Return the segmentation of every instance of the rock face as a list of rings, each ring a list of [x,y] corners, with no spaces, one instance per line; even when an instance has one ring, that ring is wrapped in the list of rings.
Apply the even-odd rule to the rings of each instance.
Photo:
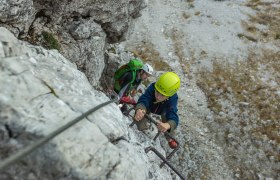
[[[70,62],[55,50],[49,51],[37,46],[30,45],[17,40],[7,29],[1,27],[0,42],[0,116],[0,159],[4,159],[39,139],[47,135],[66,123],[99,104],[108,100],[104,94],[93,89],[83,72],[78,71],[76,65]],[[144,148],[152,144],[147,137],[139,136],[136,130],[127,128],[130,121],[124,118],[116,105],[111,104],[90,115],[31,154],[0,172],[0,179],[125,179],[147,179],[151,176],[157,179],[171,179],[170,172],[167,168],[160,169],[156,157],[144,154]],[[157,148],[163,151],[156,141]]]
[[[38,0],[22,0],[18,1],[1,1],[0,4],[0,25],[4,26],[14,33],[18,38],[31,42],[32,44],[41,45],[50,49],[57,49],[66,57],[77,65],[78,69],[84,72],[93,86],[97,86],[102,73],[105,66],[104,61],[104,52],[106,48],[106,42],[113,43],[119,42],[125,40],[127,36],[133,27],[133,19],[140,16],[140,11],[147,5],[143,0],[132,0],[128,1],[124,0],[118,1],[110,0],[106,1],[94,0],[64,0],[60,1]]]
[[[31,0],[18,0],[14,1],[4,0],[0,2],[0,10],[1,8],[0,17],[0,24],[11,28],[12,32],[17,35],[17,36],[23,32],[27,32],[27,31],[31,25],[33,20],[35,16],[36,11],[33,5],[33,1]]]

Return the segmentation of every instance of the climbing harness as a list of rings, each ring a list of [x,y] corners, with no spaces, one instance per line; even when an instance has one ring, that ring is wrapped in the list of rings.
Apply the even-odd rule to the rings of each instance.
[[[114,99],[108,101],[100,104],[84,113],[71,121],[67,123],[61,127],[57,129],[45,137],[30,145],[19,151],[15,154],[3,160],[0,164],[0,170],[2,170],[8,166],[14,163],[25,156],[26,156],[52,139],[61,133],[77,123],[97,110],[111,103],[119,101],[119,100],[118,96],[115,96]]]

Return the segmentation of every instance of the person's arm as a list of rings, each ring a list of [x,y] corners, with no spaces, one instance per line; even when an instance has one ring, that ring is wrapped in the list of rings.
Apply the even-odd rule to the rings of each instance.
[[[142,94],[138,100],[137,104],[135,108],[135,113],[134,118],[136,121],[140,121],[143,118],[147,111],[148,106],[149,108],[150,101],[152,101],[153,97],[154,88],[152,83],[147,89],[144,94]]]
[[[178,101],[178,97],[176,93],[175,95],[170,98],[169,101],[168,106],[167,104],[166,115],[167,122],[170,126],[169,132],[170,131],[172,131],[177,128],[177,127],[179,123],[179,117],[177,113],[178,113],[178,107],[177,109]]]
[[[137,103],[135,110],[139,109],[143,109],[143,110],[147,111],[147,107],[148,109],[151,102],[152,100],[153,102],[154,96],[154,83],[152,84],[148,87],[144,93],[144,94],[141,95],[138,100]]]

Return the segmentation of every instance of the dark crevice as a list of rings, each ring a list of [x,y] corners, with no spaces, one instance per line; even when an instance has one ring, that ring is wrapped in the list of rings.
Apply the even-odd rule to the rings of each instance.
[[[46,9],[42,9],[38,11],[35,15],[35,17],[32,22],[31,25],[30,25],[27,33],[30,38],[31,39],[27,40],[29,42],[33,44],[37,44],[34,42],[36,42],[35,33],[35,29],[34,25],[33,25],[35,21],[39,18],[43,18],[42,17],[47,19],[46,24],[45,22],[44,26],[47,24],[51,23],[52,20],[50,16],[48,15],[46,15]]]
[[[119,161],[114,165],[113,165],[112,169],[110,169],[108,173],[106,175],[106,179],[110,179],[110,176],[111,174],[116,168],[120,163],[120,161]]]
[[[25,30],[20,30],[20,28],[17,28],[19,32],[18,36],[17,37],[18,39],[22,38],[20,37],[23,36],[25,32],[23,31]]]
[[[73,112],[77,112],[83,114],[83,112],[78,111],[71,106],[71,104],[65,101],[63,101]]]
[[[121,136],[115,139],[110,139],[110,141],[112,144],[116,144],[121,140],[125,140],[123,141],[129,142],[129,140],[123,136]]]
[[[108,43],[114,44],[115,43],[121,42],[125,40],[125,36],[124,38],[125,31],[120,32],[116,32],[116,31],[112,25],[111,23],[105,23],[101,24],[101,27],[106,34],[107,36]]]
[[[12,137],[14,136],[12,131],[9,126],[10,125],[5,124],[5,127],[7,131],[10,138],[14,138]]]
[[[69,18],[72,18],[73,21],[80,21],[81,17],[81,14],[79,12],[73,11],[70,16]],[[67,19],[66,16],[65,19]]]
[[[49,15],[48,17],[45,13],[45,10],[43,9],[39,10],[35,15],[35,17],[30,26],[28,30],[28,35],[33,35],[34,31],[34,26],[33,25],[37,18],[43,17],[47,17],[47,22],[50,22],[51,20]]]
[[[86,19],[86,20],[91,18],[93,16],[88,15],[90,14],[85,14],[83,15],[78,12],[75,11],[71,13],[73,14],[70,15],[70,19],[71,17],[73,21],[80,21],[82,19]],[[66,20],[66,17],[65,18]]]
[[[54,90],[49,84],[46,84],[48,83],[43,80],[41,80],[43,84],[47,86],[50,90],[52,92],[49,92],[55,96],[55,97],[59,98],[59,97]]]
[[[25,74],[24,73],[29,71],[30,70],[25,70],[21,72],[17,73],[11,71],[13,70],[7,69],[10,73],[8,74],[11,76],[20,76],[21,74]],[[3,67],[3,69],[4,69],[4,68]]]
[[[90,19],[92,17],[89,15],[82,15],[81,17],[84,19]]]
[[[102,25],[102,21],[94,19],[93,21],[101,26]]]
[[[51,22],[51,18],[48,14],[47,16],[45,12],[47,10],[44,9],[39,10],[35,15],[35,18],[33,22],[38,18],[43,17],[47,18],[47,23],[50,23]]]

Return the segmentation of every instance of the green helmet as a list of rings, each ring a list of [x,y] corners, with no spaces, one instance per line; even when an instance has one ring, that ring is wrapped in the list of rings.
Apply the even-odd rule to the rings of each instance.
[[[174,95],[178,90],[180,86],[180,80],[179,76],[175,73],[171,72],[167,72],[163,74],[159,77],[159,78],[155,84],[155,87],[158,92],[165,96],[170,97]]]

